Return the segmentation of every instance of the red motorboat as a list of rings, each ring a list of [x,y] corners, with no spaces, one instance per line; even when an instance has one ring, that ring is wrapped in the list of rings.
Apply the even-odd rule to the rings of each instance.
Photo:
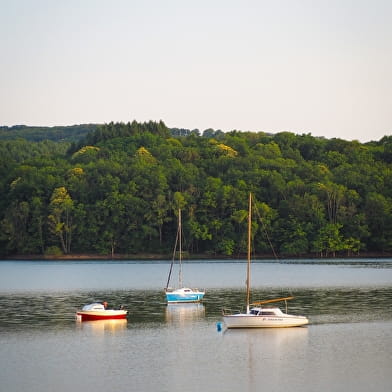
[[[127,310],[121,309],[107,309],[107,303],[105,302],[103,303],[94,303],[86,305],[81,310],[76,312],[76,319],[79,321],[105,320],[114,319],[125,319],[127,315]]]

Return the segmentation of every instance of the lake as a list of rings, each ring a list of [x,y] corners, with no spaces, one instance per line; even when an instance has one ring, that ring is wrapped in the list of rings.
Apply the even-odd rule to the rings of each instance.
[[[302,328],[217,331],[222,307],[241,308],[245,301],[245,261],[208,260],[187,262],[184,266],[184,282],[190,286],[207,289],[203,304],[166,305],[163,292],[170,263],[162,261],[0,261],[0,378],[2,391],[72,391],[77,390],[112,391],[261,391],[386,391],[392,389],[392,259],[317,260],[255,261],[252,266],[252,297],[254,301],[279,296],[295,295],[295,299],[289,302],[289,313],[307,315],[311,325]],[[105,300],[114,307],[122,305],[129,310],[128,319],[79,323],[75,321],[75,311],[87,303]]]

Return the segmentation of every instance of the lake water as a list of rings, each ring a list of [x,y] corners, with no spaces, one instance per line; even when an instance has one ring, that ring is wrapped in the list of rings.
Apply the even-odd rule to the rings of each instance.
[[[367,259],[363,260],[295,260],[278,263],[271,261],[255,262],[252,267],[252,300],[292,295],[296,298],[289,303],[289,313],[307,315],[311,324],[303,328],[217,331],[216,323],[221,321],[221,308],[239,308],[244,304],[245,262],[193,261],[184,266],[185,283],[207,289],[204,304],[166,305],[163,290],[169,268],[169,262],[105,261],[0,261],[0,390],[5,392],[64,391],[86,390],[90,391],[262,391],[392,391],[392,259]],[[86,303],[105,300],[115,307],[122,305],[129,310],[129,319],[80,323],[75,321],[75,311]]]

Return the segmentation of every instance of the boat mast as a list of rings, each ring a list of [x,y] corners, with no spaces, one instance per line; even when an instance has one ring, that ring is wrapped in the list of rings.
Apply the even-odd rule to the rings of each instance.
[[[248,217],[248,239],[247,260],[247,269],[246,290],[246,299],[247,313],[249,313],[250,295],[250,272],[251,250],[251,225],[252,197],[250,192],[249,196]]]
[[[173,251],[172,259],[170,267],[167,281],[165,289],[165,291],[167,291],[169,287],[170,281],[174,263],[175,261],[177,248],[179,233],[179,228],[177,225],[177,231],[176,236],[175,243]]]
[[[181,220],[182,222],[181,215],[181,209],[179,209],[178,214],[178,226],[179,246],[179,288],[183,287],[182,282],[182,225]]]

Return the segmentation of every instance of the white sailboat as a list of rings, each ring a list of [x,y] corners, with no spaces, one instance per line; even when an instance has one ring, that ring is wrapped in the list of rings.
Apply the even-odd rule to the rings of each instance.
[[[166,295],[166,299],[168,303],[192,303],[199,302],[204,298],[205,292],[198,289],[194,289],[186,287],[183,287],[182,268],[182,228],[181,209],[179,209],[178,214],[178,227],[176,241],[174,249],[172,262],[170,268],[166,286],[165,291]],[[179,245],[178,250],[179,248],[179,269],[178,288],[174,289],[169,287],[172,272],[176,253],[177,249],[177,244]]]
[[[288,297],[261,301],[253,303],[250,303],[250,289],[251,255],[251,227],[252,205],[252,194],[249,195],[248,220],[248,238],[247,261],[246,299],[246,313],[235,313],[227,314],[224,310],[223,315],[223,321],[227,328],[265,328],[288,327],[293,327],[302,326],[308,324],[308,319],[304,316],[291,315],[283,312],[277,307],[269,307],[261,306],[270,303],[289,300],[295,297]]]

